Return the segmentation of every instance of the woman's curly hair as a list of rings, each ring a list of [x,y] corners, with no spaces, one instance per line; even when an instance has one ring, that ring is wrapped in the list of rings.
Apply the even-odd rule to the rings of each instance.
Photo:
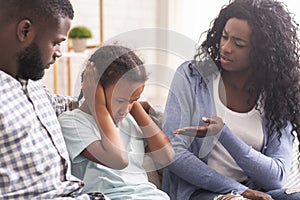
[[[299,80],[300,76],[299,57],[299,40],[297,37],[298,29],[298,25],[295,21],[293,15],[289,12],[284,4],[274,0],[236,0],[230,1],[227,6],[222,8],[218,17],[214,20],[206,34],[206,38],[197,51],[194,60],[202,60],[204,52],[210,56],[220,70],[220,41],[223,29],[227,21],[233,17],[247,21],[252,31],[250,39],[251,46],[250,55],[250,79],[248,83],[248,91],[249,97],[257,93],[262,95],[263,112],[267,120],[267,126],[273,134],[276,130],[279,134],[278,139],[282,134],[282,128],[286,127],[288,122],[291,122],[293,129],[297,134],[298,140],[300,140],[300,99]],[[257,110],[259,105],[256,105]]]

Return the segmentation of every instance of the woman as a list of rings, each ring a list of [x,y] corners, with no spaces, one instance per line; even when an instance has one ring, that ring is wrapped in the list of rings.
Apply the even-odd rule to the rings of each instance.
[[[174,152],[171,144],[167,137],[151,119],[142,106],[138,101],[143,91],[147,75],[144,65],[137,55],[131,50],[125,47],[116,45],[108,45],[100,48],[92,55],[89,61],[93,63],[95,67],[95,72],[91,68],[91,63],[87,65],[83,78],[87,80],[91,78],[92,82],[84,81],[83,92],[85,99],[80,107],[70,112],[63,113],[59,118],[64,136],[70,156],[72,164],[72,173],[86,183],[82,192],[88,193],[101,192],[111,199],[169,199],[168,195],[158,189],[148,181],[146,171],[143,167],[143,163],[146,149],[148,154],[159,165],[164,166],[172,160],[174,156]],[[90,90],[95,91],[95,95],[89,96],[86,90]],[[96,76],[96,86],[92,83]]]
[[[297,132],[299,137],[300,117],[299,80],[300,76],[299,69],[297,26],[289,13],[281,3],[273,0],[235,0],[221,10],[219,16],[215,19],[193,61],[184,63],[179,67],[172,83],[166,107],[163,129],[170,139],[174,147],[176,154],[174,162],[164,170],[163,189],[174,199],[234,199],[239,195],[249,199],[300,199],[300,193],[286,194],[283,187],[288,175],[292,158],[293,132]],[[204,116],[219,116],[200,119]],[[181,134],[174,135],[174,131]],[[192,135],[198,138],[189,137]]]

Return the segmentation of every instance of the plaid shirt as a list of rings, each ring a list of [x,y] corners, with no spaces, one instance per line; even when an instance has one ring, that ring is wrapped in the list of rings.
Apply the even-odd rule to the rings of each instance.
[[[52,96],[45,90],[40,81],[31,81],[22,85],[28,86],[22,89],[21,83],[15,79],[1,71],[0,72],[0,153],[1,158],[0,165],[0,199],[67,199],[75,196],[82,187],[83,183],[70,174],[70,169],[69,158],[59,124],[56,115],[66,109],[66,104],[71,98],[62,98],[62,96]],[[77,199],[89,199],[88,195],[77,196]],[[55,104],[55,112],[53,107]]]

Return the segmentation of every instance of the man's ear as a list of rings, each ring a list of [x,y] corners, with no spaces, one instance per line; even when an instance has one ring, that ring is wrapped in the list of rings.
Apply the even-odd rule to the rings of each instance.
[[[19,22],[17,26],[17,35],[20,42],[25,43],[25,45],[30,44],[34,38],[35,34],[35,32],[32,25],[31,21],[27,19],[24,19]]]

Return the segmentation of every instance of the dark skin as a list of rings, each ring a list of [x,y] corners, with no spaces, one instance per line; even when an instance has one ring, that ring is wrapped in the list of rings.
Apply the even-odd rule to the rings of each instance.
[[[272,200],[272,197],[269,195],[262,192],[249,189],[245,191],[242,195],[244,197],[248,199],[255,200]],[[233,200],[238,197],[237,196],[232,194],[225,194],[227,195],[223,195],[216,199],[219,200]]]
[[[154,123],[147,113],[151,108],[148,102],[137,102],[141,95],[144,89],[144,83],[134,82],[124,79],[119,79],[116,83],[112,83],[104,88],[98,84],[99,77],[95,77],[95,68],[93,67],[93,63],[88,63],[84,74],[83,91],[85,98],[85,100],[81,106],[80,109],[85,112],[93,115],[97,122],[102,139],[94,142],[89,145],[80,154],[94,162],[116,169],[124,169],[128,164],[128,155],[118,132],[116,129],[116,125],[130,112],[138,124],[142,127],[149,127]],[[159,129],[144,129],[142,130],[148,145],[146,150],[151,153],[152,158],[159,164],[164,165],[170,162],[173,158],[174,152],[169,140],[163,132]],[[95,91],[94,95],[88,91]]]
[[[3,20],[1,21],[0,42],[1,46],[5,46],[5,48],[0,48],[0,69],[9,74],[15,77],[17,73],[17,69],[18,69],[16,60],[17,56],[17,52],[19,52],[23,47],[28,46],[33,39],[33,32],[30,31],[33,29],[28,26],[28,21],[22,21],[18,23],[16,20],[15,23],[7,23]],[[25,33],[29,30],[30,34],[25,35]],[[1,19],[3,17],[1,16],[0,16]],[[14,35],[14,37],[11,36]]]
[[[235,111],[241,113],[249,112],[254,106],[257,100],[258,96],[258,94],[254,95],[251,97],[249,97],[246,89],[248,76],[247,74],[243,74],[237,73],[235,74],[224,71],[222,73],[222,78],[223,82],[219,84],[219,96],[222,103],[227,106],[230,110]]]
[[[1,46],[6,48],[0,48],[0,69],[15,78],[16,78],[19,70],[18,56],[20,52],[34,43],[36,43],[41,53],[42,70],[48,68],[55,62],[56,58],[61,57],[61,50],[60,43],[66,40],[68,31],[71,25],[71,19],[67,18],[61,18],[58,25],[45,25],[37,23],[32,23],[31,19],[24,19],[20,20],[16,19],[7,20],[0,8],[0,25],[1,29],[0,34],[0,42]]]
[[[223,121],[220,117],[214,116],[212,117],[204,117],[203,116],[202,121],[206,123],[206,125],[202,126],[185,127],[174,131],[174,134],[181,134],[200,138],[212,135],[214,135],[220,132],[224,125]],[[272,200],[273,198],[269,195],[263,192],[258,191],[254,190],[248,188],[242,195],[243,197],[254,200]],[[231,194],[225,194],[227,195],[223,195],[216,200],[230,200],[235,198],[237,197]]]
[[[250,61],[248,56],[251,48],[250,40],[251,30],[246,20],[240,20],[236,18],[231,18],[226,24],[224,28],[220,42],[220,60],[222,68],[221,75],[221,80],[219,86],[219,93],[220,99],[224,105],[226,105],[230,110],[242,113],[250,111],[254,106],[256,102],[257,98],[259,94],[253,95],[252,97],[248,97],[247,88],[249,76],[249,65]]]
[[[247,21],[235,18],[231,18],[227,22],[224,28],[220,42],[220,60],[222,68],[221,75],[221,79],[219,85],[219,98],[224,105],[231,110],[240,113],[246,113],[253,109],[258,99],[259,95],[258,93],[249,97],[247,91],[247,86],[249,78],[249,65],[250,61],[248,56],[251,48],[250,41],[251,30]],[[174,131],[175,134],[181,134],[196,137],[204,137],[212,135],[215,135],[220,132],[224,125],[223,121],[220,117],[214,116],[212,117],[203,117],[202,121],[206,124],[203,126],[185,127]],[[265,193],[254,190],[248,189],[241,195],[246,198],[256,200],[272,200],[271,196]],[[231,194],[227,194],[218,198],[218,200],[226,200],[233,199],[236,197]]]

